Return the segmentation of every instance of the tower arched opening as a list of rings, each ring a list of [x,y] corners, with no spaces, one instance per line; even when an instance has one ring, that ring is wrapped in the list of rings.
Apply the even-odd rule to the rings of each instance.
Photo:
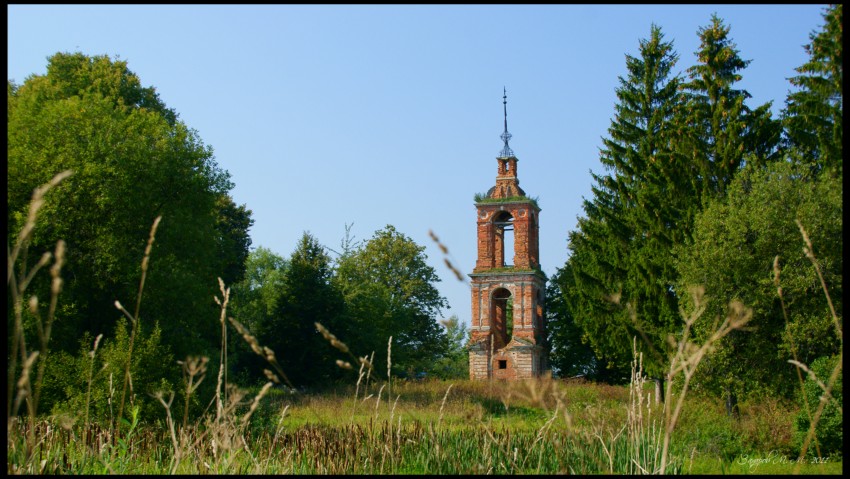
[[[495,268],[511,267],[514,261],[515,250],[514,235],[514,217],[507,211],[501,211],[493,217],[495,241]],[[511,264],[508,262],[510,257]]]
[[[493,333],[494,349],[501,349],[509,343],[512,337],[513,329],[512,318],[513,320],[513,304],[511,291],[505,288],[498,288],[493,293],[491,299],[491,320],[490,329]]]

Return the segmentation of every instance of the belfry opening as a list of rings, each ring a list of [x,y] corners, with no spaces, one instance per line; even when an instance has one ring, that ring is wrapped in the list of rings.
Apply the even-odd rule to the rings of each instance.
[[[504,143],[497,160],[496,183],[483,197],[478,197],[475,205],[477,213],[477,256],[476,265],[471,274],[472,314],[469,345],[469,371],[471,379],[517,379],[538,377],[548,374],[548,346],[545,335],[546,322],[544,312],[545,286],[546,278],[539,264],[538,230],[540,209],[535,199],[529,198],[519,184],[517,173],[518,160],[509,145],[510,134],[507,129],[506,92],[503,97],[505,112],[505,127],[501,137]]]
[[[514,253],[513,218],[508,211],[500,211],[494,219],[494,236],[495,260],[497,268],[510,267],[514,261]]]
[[[493,336],[494,346],[497,350],[506,346],[509,342],[512,336],[513,329],[512,318],[512,304],[510,291],[504,288],[497,288],[493,293],[491,300],[491,314],[490,323]]]

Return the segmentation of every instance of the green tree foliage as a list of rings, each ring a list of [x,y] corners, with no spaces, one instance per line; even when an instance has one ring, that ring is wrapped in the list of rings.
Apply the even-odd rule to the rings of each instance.
[[[612,371],[628,371],[629,346],[622,339],[635,334],[625,309],[620,306],[618,290],[621,284],[621,272],[615,268],[621,261],[624,250],[613,231],[612,223],[599,218],[598,209],[589,201],[585,201],[585,211],[588,216],[578,218],[578,229],[569,233],[569,247],[572,252],[563,270],[572,270],[575,282],[563,291],[567,312],[583,332],[600,363],[598,369]],[[568,338],[552,336],[552,347],[556,351],[565,345],[561,342]],[[606,374],[615,383],[628,380],[628,374]],[[590,314],[605,320],[581,319]],[[597,195],[596,202],[602,201],[601,197]],[[608,237],[612,241],[602,241]]]
[[[843,402],[843,393],[842,380],[843,372],[839,372],[830,394],[835,399],[827,402],[825,406],[815,429],[817,445],[810,443],[807,452],[808,457],[819,456],[823,458],[835,455],[841,456],[843,449],[843,414],[839,407]],[[811,376],[807,376],[802,394],[806,395],[807,403],[811,409],[810,413],[814,415],[825,392]],[[837,363],[839,356],[819,358],[811,363],[811,369],[822,383],[826,383]],[[811,426],[811,420],[808,412],[802,409],[795,421],[797,443],[801,448]]]
[[[436,360],[431,371],[435,377],[443,379],[463,379],[469,377],[469,363],[468,352],[466,348],[466,344],[469,338],[469,331],[466,325],[458,320],[457,315],[453,315],[447,320],[441,321],[445,329],[445,336],[447,343],[444,354],[440,358]]]
[[[57,53],[48,59],[47,74],[29,76],[21,86],[8,82],[8,240],[11,244],[24,223],[32,190],[67,168],[75,173],[52,191],[40,213],[30,250],[34,254],[52,250],[59,238],[67,242],[67,263],[62,272],[65,282],[50,348],[74,354],[85,331],[95,335],[114,331],[120,314],[114,307],[116,299],[132,309],[139,292],[140,265],[154,218],[162,216],[152,253],[140,312],[141,325],[160,324],[163,340],[178,357],[201,354],[217,347],[215,322],[218,315],[212,297],[216,292],[218,276],[239,279],[247,251],[250,211],[234,204],[227,194],[233,187],[228,174],[216,164],[211,148],[203,144],[195,132],[182,123],[175,112],[164,105],[153,87],[144,87],[124,61],[78,53]],[[41,299],[47,297],[49,275],[39,275],[32,287]],[[169,359],[158,365],[171,368]]]
[[[572,316],[566,300],[575,283],[569,261],[564,268],[557,269],[555,273],[548,281],[546,293],[546,310],[549,340],[555,347],[550,354],[550,362],[558,377],[574,377],[579,376],[594,380],[607,378],[605,374],[607,370],[595,355],[593,350],[584,338],[584,332],[576,323]]]
[[[563,294],[570,313],[600,360],[606,362],[608,367],[625,365],[631,357],[631,338],[637,336],[652,346],[644,356],[647,371],[654,376],[665,372],[667,336],[681,330],[680,304],[683,288],[675,257],[688,251],[697,213],[717,198],[724,198],[729,184],[745,165],[759,169],[783,157],[779,145],[782,123],[771,118],[770,102],[751,110],[745,103],[750,94],[736,86],[749,62],[742,59],[729,36],[730,29],[714,14],[709,25],[698,30],[700,41],[696,65],[688,69],[687,81],[671,74],[677,59],[671,43],[664,42],[659,28],[654,26],[649,39],[641,41],[639,58],[627,56],[627,74],[617,90],[619,102],[600,156],[608,175],[594,175],[593,199],[584,201],[585,217],[579,219],[578,230],[571,233],[569,267],[575,281]]]
[[[252,242],[248,231],[255,221],[251,218],[252,212],[244,205],[237,205],[229,195],[219,195],[216,201],[217,217],[215,222],[218,244],[218,254],[222,261],[222,272],[220,276],[226,285],[232,285],[244,279],[246,269],[246,264]]]
[[[94,339],[86,332],[80,339],[77,352],[72,353],[61,351],[56,354],[46,371],[43,396],[48,404],[52,404],[51,414],[65,414],[76,418],[81,421],[88,407],[90,419],[103,423],[112,422],[117,417],[129,341],[129,328],[126,320],[122,318],[117,323],[114,330],[104,335],[96,351],[92,354]],[[175,363],[166,359],[173,357],[170,348],[162,342],[162,333],[158,325],[143,326],[135,341],[131,367],[134,390],[128,396],[128,404],[141,406],[141,417],[147,420],[165,417],[162,407],[153,396],[157,391],[174,391],[179,381],[179,369]],[[89,373],[91,373],[91,389],[89,390]]]
[[[323,246],[311,235],[305,232],[280,275],[267,269],[262,289],[266,297],[261,294],[259,300],[267,303],[260,306],[267,310],[272,307],[274,312],[257,325],[255,334],[261,344],[275,351],[277,359],[294,386],[316,386],[329,383],[341,377],[342,372],[335,364],[337,353],[316,330],[315,323],[320,323],[340,338],[345,338],[346,325],[344,321],[345,303],[342,295],[332,280],[333,271],[332,263]],[[283,286],[277,299],[274,291],[264,291],[268,288],[274,288],[282,277]],[[280,262],[271,256],[269,266],[278,272]]]
[[[342,255],[337,264],[337,281],[349,308],[349,328],[344,335],[335,333],[359,354],[375,354],[374,365],[386,364],[388,339],[392,337],[392,362],[394,374],[405,374],[431,371],[434,362],[445,353],[446,344],[445,333],[436,321],[442,308],[448,308],[447,300],[441,296],[434,283],[441,281],[433,268],[427,264],[423,248],[388,224],[384,229],[378,231],[365,244]]]
[[[664,42],[660,28],[653,25],[649,39],[640,41],[640,57],[626,56],[627,77],[621,77],[615,116],[609,129],[610,137],[604,138],[600,158],[608,174],[594,174],[593,199],[584,201],[586,217],[579,220],[579,231],[570,234],[571,256],[568,269],[573,273],[574,282],[567,294],[568,313],[586,333],[586,337],[599,356],[609,362],[608,367],[627,365],[631,357],[631,337],[643,336],[651,345],[647,368],[650,373],[660,374],[666,357],[663,351],[666,335],[676,328],[679,321],[676,298],[671,287],[676,279],[669,255],[670,247],[684,239],[689,219],[689,185],[672,147],[673,119],[679,96],[680,79],[671,73],[678,59],[671,42]]]
[[[233,286],[230,310],[237,319],[250,330],[255,329],[265,318],[274,315],[280,303],[285,286],[285,276],[288,264],[287,260],[266,247],[258,247],[250,252],[246,260],[244,278]]]
[[[842,89],[843,76],[842,49],[842,4],[826,7],[824,14],[825,24],[821,32],[810,34],[811,43],[803,46],[810,57],[806,63],[795,70],[800,74],[790,79],[791,84],[799,89],[788,96],[783,119],[785,123],[788,139],[796,161],[809,165],[815,173],[827,168],[840,177],[843,168],[842,137],[843,98]]]
[[[713,391],[740,394],[756,391],[783,391],[788,395],[796,381],[795,368],[786,362],[791,358],[807,363],[819,357],[837,352],[839,344],[828,305],[815,269],[802,250],[804,243],[795,220],[799,220],[807,231],[839,315],[841,310],[842,232],[842,184],[835,178],[811,181],[802,180],[802,171],[786,162],[777,162],[765,168],[748,167],[730,184],[726,200],[714,200],[698,215],[692,244],[679,248],[681,285],[704,285],[708,296],[707,309],[695,326],[695,332],[700,339],[706,339],[717,317],[725,316],[729,301],[737,299],[753,309],[753,317],[746,331],[737,331],[722,340],[714,353],[704,360],[696,379],[701,386]],[[779,255],[780,279],[788,319],[787,324],[774,281],[773,263]]]
[[[259,247],[249,253],[245,263],[245,274],[243,279],[232,287],[229,314],[255,334],[269,319],[277,315],[285,289],[287,260],[265,247]],[[251,378],[258,380],[265,378],[262,373],[263,369],[268,367],[264,359],[256,355],[242,337],[235,334],[229,336],[230,368],[238,377]]]
[[[722,341],[716,353],[708,359],[698,379],[699,386],[722,393],[734,402],[735,395],[766,389],[790,394],[794,369],[785,361],[795,358],[805,363],[823,355],[834,354],[838,345],[830,314],[814,268],[802,252],[802,239],[795,220],[800,220],[811,238],[833,297],[840,297],[842,258],[840,127],[835,134],[834,126],[840,123],[841,95],[840,25],[840,7],[828,9],[825,31],[813,36],[813,44],[806,47],[812,58],[797,71],[809,74],[791,79],[792,84],[802,86],[802,90],[789,95],[783,118],[788,131],[788,148],[774,153],[787,161],[769,162],[772,157],[750,162],[741,175],[732,182],[726,196],[703,196],[705,210],[699,215],[692,245],[679,249],[681,285],[703,284],[712,300],[701,325],[696,328],[704,338],[714,317],[724,314],[729,300],[738,299],[755,311],[750,331],[735,331]],[[743,135],[744,140],[757,138],[756,143],[744,141],[736,147],[748,158],[770,149],[774,136],[770,133],[766,135]],[[787,323],[772,277],[772,264],[778,254],[788,319]],[[702,33],[706,37],[723,38],[725,30],[716,21]],[[831,170],[830,178],[816,179],[811,173]],[[722,137],[706,146],[721,144]],[[836,304],[840,316],[841,304],[839,299]],[[722,119],[739,111],[735,108]],[[766,137],[767,143],[755,144]]]

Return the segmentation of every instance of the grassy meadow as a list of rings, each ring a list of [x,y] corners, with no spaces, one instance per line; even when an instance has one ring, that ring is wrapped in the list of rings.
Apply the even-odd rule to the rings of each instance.
[[[202,420],[183,428],[170,421],[165,406],[161,417],[145,423],[128,422],[118,427],[95,424],[84,427],[79,418],[47,417],[34,422],[34,443],[28,445],[30,424],[16,421],[9,425],[7,473],[66,474],[502,474],[623,474],[660,473],[663,407],[655,404],[652,388],[645,384],[638,396],[635,386],[596,385],[579,380],[541,380],[514,382],[467,381],[375,382],[307,395],[273,387],[254,405],[260,388],[249,393],[232,388],[219,416],[211,412]],[[677,474],[841,474],[841,458],[797,461],[793,444],[793,407],[771,400],[742,403],[740,420],[729,420],[720,401],[693,395],[685,400],[684,411],[671,437],[670,460],[663,472]]]

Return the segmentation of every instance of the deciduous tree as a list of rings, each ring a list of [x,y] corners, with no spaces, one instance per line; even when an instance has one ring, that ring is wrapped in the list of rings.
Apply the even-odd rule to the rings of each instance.
[[[248,245],[246,232],[251,223],[249,210],[234,205],[228,194],[233,187],[228,173],[217,165],[211,149],[165,105],[153,87],[142,87],[139,77],[128,69],[126,61],[76,53],[58,53],[49,58],[46,75],[30,75],[21,86],[8,82],[8,206],[9,244],[23,226],[32,191],[59,172],[70,168],[74,174],[54,189],[41,210],[30,250],[34,254],[52,250],[60,238],[67,243],[67,262],[63,272],[65,285],[50,347],[75,353],[83,332],[111,334],[120,315],[113,304],[118,300],[131,309],[139,294],[140,265],[154,218],[162,216],[154,243],[140,310],[140,322],[160,325],[163,340],[178,357],[208,353],[220,341],[211,325],[218,316],[212,297],[216,293],[218,276],[237,278]],[[46,299],[46,281],[32,286]]]
[[[396,373],[430,371],[434,361],[444,353],[446,343],[445,333],[435,320],[449,303],[441,295],[434,284],[440,281],[433,267],[427,264],[424,248],[388,224],[364,244],[338,259],[337,279],[349,307],[352,343],[357,345],[362,354],[375,353],[375,364],[387,364],[387,341],[392,337],[392,364]]]
[[[777,162],[765,168],[748,167],[730,184],[726,200],[714,200],[698,215],[693,242],[678,254],[681,286],[704,284],[708,298],[706,312],[693,328],[698,338],[706,339],[717,317],[725,317],[730,300],[738,300],[754,310],[747,330],[735,332],[717,343],[716,351],[705,359],[700,367],[698,381],[702,386],[718,393],[738,396],[755,391],[782,391],[788,395],[797,380],[793,368],[787,361],[792,358],[807,364],[819,357],[836,353],[838,345],[832,318],[816,272],[803,251],[804,242],[795,220],[804,224],[840,315],[841,310],[842,230],[842,185],[835,177],[812,182],[803,179],[804,171],[785,162]],[[777,293],[773,265],[777,255],[785,310]]]
[[[287,268],[287,260],[266,247],[259,247],[249,253],[245,263],[245,274],[242,280],[233,285],[229,310],[231,316],[235,318],[251,332],[256,335],[264,325],[278,314],[285,288],[285,275]],[[231,335],[229,349],[232,354],[230,365],[234,373],[241,377],[264,380],[263,369],[268,367],[264,359],[257,356],[243,339],[237,335]]]

